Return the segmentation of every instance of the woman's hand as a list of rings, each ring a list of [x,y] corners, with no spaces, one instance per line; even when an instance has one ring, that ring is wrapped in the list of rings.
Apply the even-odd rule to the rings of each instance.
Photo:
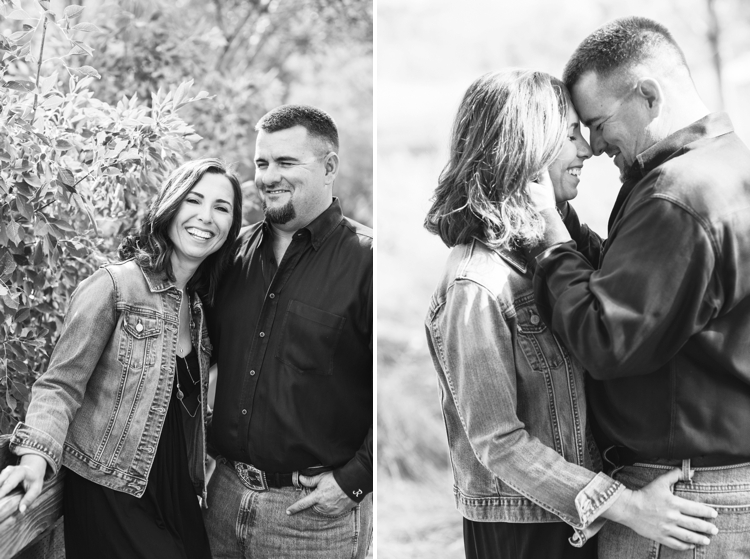
[[[18,485],[22,483],[25,493],[19,504],[19,511],[24,514],[28,506],[32,504],[41,493],[47,466],[47,462],[42,456],[35,454],[26,454],[21,457],[19,466],[8,466],[0,472],[0,499],[4,497]]]
[[[552,209],[556,207],[556,203],[553,185],[548,171],[544,170],[540,175],[536,182],[529,182],[527,185],[527,192],[530,198],[533,208],[539,212],[546,209]]]
[[[670,489],[681,478],[681,470],[676,469],[659,477],[640,490],[626,490],[602,516],[627,526],[643,537],[653,540],[670,548],[682,551],[691,549],[698,545],[707,545],[711,542],[706,535],[716,535],[718,531],[717,527],[701,518],[716,518],[717,512],[707,505],[675,496]]]

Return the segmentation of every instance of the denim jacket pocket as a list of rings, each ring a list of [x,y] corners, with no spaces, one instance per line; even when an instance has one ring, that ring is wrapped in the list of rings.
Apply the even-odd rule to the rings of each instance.
[[[538,372],[548,371],[564,365],[564,351],[552,332],[546,326],[536,308],[531,297],[527,298],[523,297],[519,305],[515,307],[517,324],[518,344],[521,348],[532,369]]]
[[[156,340],[162,329],[161,320],[152,316],[145,315],[126,310],[123,314],[118,357],[118,361],[132,370],[139,370],[155,364],[156,356]]]
[[[291,300],[287,309],[282,327],[282,337],[276,357],[281,361],[301,374],[332,375],[334,353],[346,318],[321,310],[296,300]]]

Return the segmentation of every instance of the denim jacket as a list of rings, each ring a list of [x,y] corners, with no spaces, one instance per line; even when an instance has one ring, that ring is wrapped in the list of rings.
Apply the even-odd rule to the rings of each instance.
[[[458,510],[468,519],[477,521],[540,522],[564,521],[576,529],[577,537],[570,541],[579,546],[605,522],[599,518],[625,487],[600,472],[600,459],[587,425],[583,370],[542,321],[535,306],[530,271],[520,253],[492,250],[478,240],[452,249],[445,272],[433,296],[426,321],[428,343],[439,380],[439,393],[446,427],[454,479],[454,493]]]
[[[59,340],[52,354],[47,371],[32,386],[32,399],[24,422],[17,424],[9,446],[17,455],[32,451],[43,455],[55,475],[62,464],[83,477],[106,487],[140,497],[145,491],[170,400],[175,372],[181,292],[163,275],[154,274],[138,266],[134,259],[102,267],[79,285],[72,297]],[[200,298],[193,296],[190,324],[193,347],[199,349],[201,400],[200,412],[193,419],[180,407],[184,421],[190,474],[198,494],[205,500],[205,439],[207,412],[208,369],[211,349]]]

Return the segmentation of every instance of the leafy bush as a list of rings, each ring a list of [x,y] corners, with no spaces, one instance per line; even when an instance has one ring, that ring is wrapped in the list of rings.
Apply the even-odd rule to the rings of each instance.
[[[15,1],[2,0],[1,12],[14,31],[0,40],[0,214],[0,433],[9,432],[26,411],[30,386],[45,366],[59,334],[68,299],[79,282],[113,257],[121,236],[141,219],[165,174],[178,165],[200,136],[176,113],[181,107],[208,97],[206,92],[190,95],[191,80],[167,93],[160,90],[144,103],[136,94],[112,104],[97,98],[90,87],[100,76],[95,68],[77,63],[81,55],[88,56],[92,50],[80,37],[97,29],[92,23],[78,22],[82,7],[73,5],[56,15],[45,1],[40,1],[37,15],[24,12]]]

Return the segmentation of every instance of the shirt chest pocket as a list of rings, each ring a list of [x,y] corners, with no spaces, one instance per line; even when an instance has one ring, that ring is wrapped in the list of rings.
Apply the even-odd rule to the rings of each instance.
[[[155,364],[157,351],[157,341],[161,332],[161,319],[128,311],[123,313],[118,357],[118,361],[132,370],[140,370]]]
[[[530,303],[516,308],[517,342],[532,369],[539,372],[548,371],[563,366],[565,359],[565,355],[562,346],[552,332],[545,324],[538,313],[534,305]]]
[[[282,328],[282,336],[276,357],[280,361],[300,373],[323,375],[331,375],[333,371],[333,360],[335,352],[346,318],[321,310],[296,300],[291,300],[287,309]]]

